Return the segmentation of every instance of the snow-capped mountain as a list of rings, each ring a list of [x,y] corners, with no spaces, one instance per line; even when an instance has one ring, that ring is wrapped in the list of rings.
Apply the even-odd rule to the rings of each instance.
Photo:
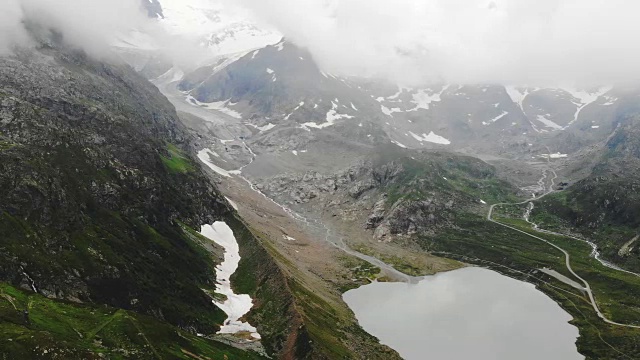
[[[276,43],[283,37],[274,30],[266,29],[260,27],[249,19],[249,15],[241,9],[229,7],[219,0],[159,0],[163,10],[163,17],[159,20],[162,25],[170,34],[182,36],[197,41],[200,45],[209,49],[215,55],[223,55],[247,51]]]
[[[179,82],[179,90],[185,92],[184,99],[190,104],[218,110],[241,121],[274,144],[287,143],[301,131],[307,132],[305,138],[319,132],[336,133],[367,145],[385,142],[408,148],[440,148],[471,152],[534,155],[549,146],[556,152],[569,153],[587,144],[602,140],[611,133],[626,95],[610,87],[588,89],[560,88],[535,88],[523,86],[441,84],[418,87],[404,87],[384,81],[340,76],[323,71],[310,52],[282,39],[278,32],[258,26],[245,11],[220,0],[155,0],[162,9],[157,21],[167,33],[190,41],[207,50],[210,56],[196,71],[186,70],[153,58],[136,59],[136,68],[157,82]],[[145,49],[144,41],[132,41],[132,48]],[[144,38],[144,34],[134,33],[130,39]],[[294,131],[279,132],[282,128]]]
[[[570,152],[586,144],[601,140],[610,134],[615,126],[614,121],[628,96],[611,87],[583,90],[554,88],[547,89],[494,85],[434,85],[416,88],[398,86],[384,81],[337,76],[323,71],[309,52],[287,41],[278,43],[214,65],[201,68],[185,76],[179,85],[180,90],[188,93],[191,103],[232,113],[265,136],[269,132],[271,140],[279,129],[294,128],[312,132],[330,132],[350,135],[352,140],[369,144],[379,142],[391,142],[401,147],[414,148],[444,147],[452,150],[477,151],[488,153],[538,153],[550,145],[554,152]]]
[[[145,9],[152,20],[151,23],[145,23],[116,38],[112,44],[117,51],[129,64],[149,78],[155,78],[176,66],[183,70],[188,70],[194,67],[216,62],[220,58],[236,56],[276,43],[282,39],[281,35],[276,31],[258,26],[243,9],[232,7],[220,0],[142,0]]]

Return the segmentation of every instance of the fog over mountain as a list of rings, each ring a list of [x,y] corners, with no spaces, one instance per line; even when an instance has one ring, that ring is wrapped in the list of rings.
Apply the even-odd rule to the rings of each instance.
[[[324,69],[339,74],[383,78],[409,85],[420,83],[493,83],[538,86],[587,86],[636,83],[640,77],[634,66],[640,61],[640,50],[632,45],[640,27],[634,16],[640,12],[640,3],[621,0],[544,0],[540,1],[436,0],[425,1],[409,0],[391,1],[377,0],[308,0],[292,1],[222,0],[228,8],[246,7],[265,27],[275,27],[291,41],[309,50]],[[103,55],[113,39],[134,29],[153,35],[155,42],[172,54],[181,54],[186,59],[202,59],[193,46],[183,39],[164,34],[137,1],[121,0],[108,1],[88,0],[8,0],[0,16],[0,52],[5,52],[16,43],[25,44],[28,38],[24,29],[25,21],[59,31],[69,43],[77,45],[94,54]]]
[[[157,51],[177,64],[184,67],[191,67],[211,56],[193,39],[180,34],[171,33],[155,19],[151,18],[149,13],[141,1],[123,0],[10,0],[2,6],[3,10],[0,14],[0,55],[9,53],[17,46],[31,46],[35,44],[32,38],[35,34],[41,34],[53,31],[59,34],[65,44],[82,49],[94,57],[103,58],[113,54],[113,47],[126,43],[137,48]],[[138,43],[129,44],[133,40]]]
[[[125,33],[134,27],[144,27],[150,24],[139,2],[127,0],[112,0],[108,1],[90,0],[10,0],[1,6],[9,11],[3,10],[0,15],[0,23],[3,31],[0,32],[0,50],[5,52],[15,45],[26,45],[28,40],[25,26],[36,26],[46,31],[54,30],[60,33],[66,42],[72,45],[81,47],[95,55],[104,55],[108,48],[108,44],[119,34]]]
[[[407,83],[423,82],[527,84],[534,86],[552,86],[567,85],[584,86],[636,82],[640,77],[635,65],[640,59],[640,49],[633,45],[640,28],[637,16],[640,11],[640,2],[620,0],[544,0],[538,1],[514,0],[400,0],[396,1],[376,0],[314,0],[286,1],[241,0],[242,4],[253,9],[256,16],[273,25],[294,42],[309,49],[323,66],[334,73],[384,77]]]

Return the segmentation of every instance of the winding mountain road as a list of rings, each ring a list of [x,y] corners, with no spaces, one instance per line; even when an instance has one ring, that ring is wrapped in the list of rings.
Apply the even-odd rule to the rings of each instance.
[[[600,311],[592,291],[589,283],[577,274],[571,267],[570,255],[567,251],[545,239],[514,227],[497,221],[493,219],[493,212],[497,206],[506,205],[522,205],[536,201],[554,192],[553,187],[557,178],[557,173],[553,170],[549,169],[553,174],[549,188],[543,195],[536,197],[517,203],[498,203],[490,206],[487,216],[487,220],[498,225],[512,230],[541,241],[549,245],[562,252],[565,257],[565,266],[570,273],[584,285],[584,289],[594,310],[598,316],[606,323],[613,325],[631,328],[635,328],[640,329],[640,326],[615,322],[609,319]],[[543,174],[543,182],[547,175],[545,170]],[[539,231],[538,229],[534,229],[535,231]]]

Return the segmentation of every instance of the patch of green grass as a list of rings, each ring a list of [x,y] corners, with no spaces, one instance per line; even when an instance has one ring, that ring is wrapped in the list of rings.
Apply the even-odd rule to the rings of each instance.
[[[300,300],[299,304],[302,306],[304,315],[307,319],[305,323],[309,332],[311,337],[317,341],[323,348],[327,356],[332,359],[346,359],[353,358],[353,354],[341,340],[337,332],[339,328],[340,317],[336,310],[320,297],[295,280],[289,282],[294,295]]]
[[[168,144],[167,148],[169,155],[169,157],[161,156],[162,161],[167,170],[171,173],[186,173],[194,171],[196,169],[189,158],[184,153],[181,149],[172,144]]]
[[[8,150],[13,148],[18,145],[10,141],[0,140],[0,151],[3,151]]]
[[[193,359],[192,354],[202,358],[221,359],[226,356],[230,359],[259,359],[258,355],[239,350],[205,338],[201,338],[147,316],[108,307],[83,305],[53,300],[49,299],[37,294],[25,292],[5,283],[0,283],[0,357],[18,359],[39,358],[96,359],[100,356],[115,359]],[[24,322],[23,309],[29,310],[29,322]]]
[[[391,205],[401,198],[409,200],[422,200],[430,197],[437,193],[440,197],[444,195],[456,199],[463,198],[465,202],[477,202],[481,199],[488,203],[505,202],[515,200],[515,192],[511,185],[495,176],[495,170],[488,165],[477,160],[465,157],[450,158],[451,155],[445,155],[436,153],[422,159],[402,158],[397,160],[402,166],[402,171],[387,187],[387,204]]]

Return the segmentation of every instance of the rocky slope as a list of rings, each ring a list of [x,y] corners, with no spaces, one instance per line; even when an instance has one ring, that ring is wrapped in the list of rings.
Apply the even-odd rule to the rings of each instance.
[[[321,219],[335,229],[350,246],[369,252],[373,248],[380,252],[383,247],[390,256],[401,254],[405,248],[420,254],[419,238],[438,234],[447,229],[458,227],[459,218],[483,213],[487,203],[504,201],[514,196],[517,190],[508,183],[498,177],[493,167],[477,159],[444,152],[426,151],[408,151],[390,145],[374,149],[372,157],[336,173],[322,173],[314,170],[303,173],[287,173],[258,181],[257,188],[278,201],[312,218]],[[423,269],[409,269],[417,275],[446,268],[451,265],[434,260]]]
[[[313,356],[304,334],[305,330],[291,304],[291,295],[279,269],[235,215],[233,210],[207,178],[191,155],[191,140],[177,119],[175,110],[156,88],[127,66],[96,61],[77,51],[63,47],[50,39],[35,50],[22,50],[13,55],[0,58],[0,266],[0,281],[49,298],[41,319],[33,319],[35,330],[48,331],[53,348],[72,350],[70,357],[89,358],[100,352],[114,354],[124,347],[136,347],[134,340],[124,338],[123,343],[95,344],[92,331],[87,341],[79,343],[49,326],[62,320],[54,301],[69,302],[74,310],[101,304],[117,309],[150,315],[164,325],[156,325],[177,336],[184,330],[184,349],[207,356],[227,346],[207,340],[198,340],[204,347],[192,346],[195,333],[213,334],[226,316],[213,305],[205,290],[214,288],[214,267],[221,254],[216,247],[198,240],[193,230],[216,220],[227,221],[260,261],[241,265],[245,281],[254,284],[245,290],[257,300],[253,316],[260,320],[258,326],[269,354],[276,357]],[[125,357],[146,358],[168,350],[169,340],[139,329],[156,348],[142,347]],[[20,336],[6,356],[51,357],[56,351],[36,353],[28,336]],[[0,316],[1,328],[26,333],[34,329],[13,320],[12,310]],[[101,322],[88,313],[72,321]],[[5,298],[11,301],[23,296],[15,293]],[[178,348],[176,358],[189,357]]]

